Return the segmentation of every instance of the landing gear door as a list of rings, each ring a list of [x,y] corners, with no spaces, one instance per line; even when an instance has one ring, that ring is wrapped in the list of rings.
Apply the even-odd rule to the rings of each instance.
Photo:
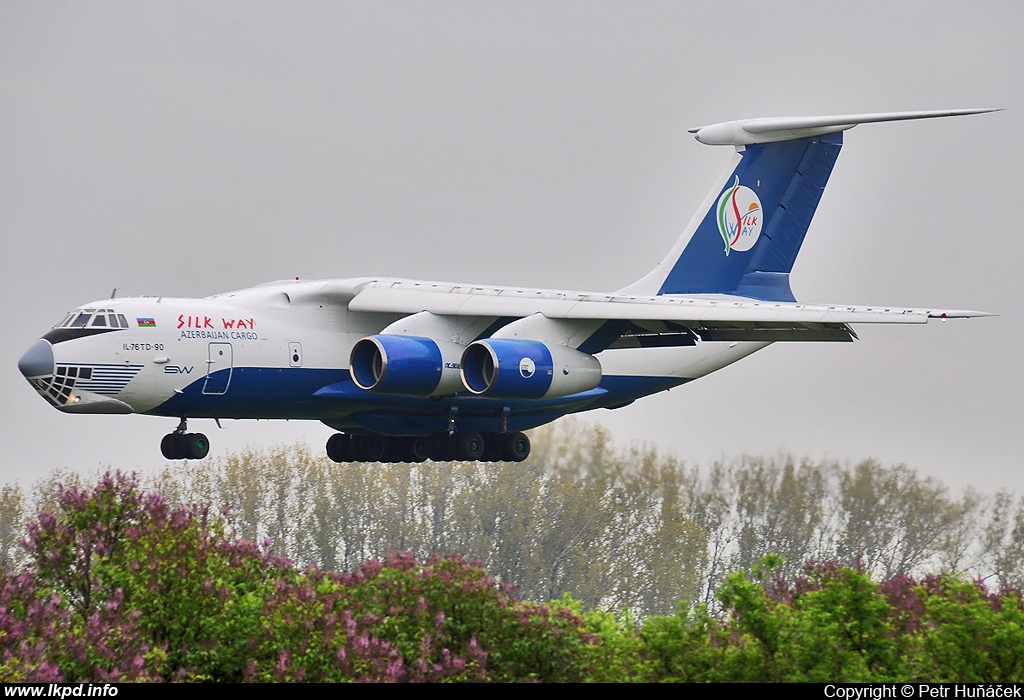
[[[202,393],[208,395],[221,395],[225,394],[230,383],[233,367],[232,345],[230,343],[212,342],[209,346],[208,369]]]

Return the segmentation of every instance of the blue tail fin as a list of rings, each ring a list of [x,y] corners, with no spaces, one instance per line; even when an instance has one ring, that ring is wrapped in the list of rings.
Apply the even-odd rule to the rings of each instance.
[[[771,301],[795,301],[789,285],[789,275],[842,145],[842,136],[840,132],[791,140],[745,146],[724,187],[706,201],[703,215],[675,262],[662,282],[657,294],[731,294]]]
[[[737,158],[727,176],[714,187],[667,257],[652,272],[619,292],[637,294],[731,294],[769,301],[794,301],[788,277],[842,146],[842,132],[859,124],[961,116],[997,111],[989,108],[795,117],[775,117],[738,120],[689,129],[699,143],[737,146]]]

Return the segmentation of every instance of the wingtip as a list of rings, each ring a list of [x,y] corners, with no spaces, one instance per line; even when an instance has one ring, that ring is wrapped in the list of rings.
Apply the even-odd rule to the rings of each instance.
[[[973,318],[994,317],[999,315],[989,312],[970,310],[936,310],[928,312],[928,317],[937,319],[960,318]]]

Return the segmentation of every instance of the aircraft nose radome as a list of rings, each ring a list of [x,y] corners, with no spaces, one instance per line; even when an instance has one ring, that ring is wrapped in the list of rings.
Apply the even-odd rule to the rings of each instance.
[[[20,359],[18,363],[18,368],[26,378],[29,378],[53,374],[54,370],[54,357],[52,347],[48,341],[40,339],[29,348]]]

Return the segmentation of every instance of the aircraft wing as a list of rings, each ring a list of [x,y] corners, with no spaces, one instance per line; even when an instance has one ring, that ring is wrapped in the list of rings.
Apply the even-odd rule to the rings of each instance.
[[[623,321],[624,334],[629,325],[656,333],[672,332],[676,327],[690,329],[710,340],[850,340],[855,336],[846,324],[924,324],[931,318],[967,318],[993,315],[981,311],[770,302],[724,296],[714,298],[680,295],[647,296],[609,293],[593,293],[387,280],[367,283],[347,303],[351,311],[402,314],[413,314],[425,311],[445,316],[524,318],[538,314],[550,319],[570,321]]]
[[[655,320],[685,322],[818,323],[926,323],[929,318],[963,318],[992,316],[985,311],[812,304],[758,301],[734,297],[709,298],[679,295],[648,296],[575,292],[414,282],[390,282],[368,284],[354,295],[348,305],[351,311],[410,314],[427,311],[440,315],[525,317],[539,312],[548,318],[600,320]]]

